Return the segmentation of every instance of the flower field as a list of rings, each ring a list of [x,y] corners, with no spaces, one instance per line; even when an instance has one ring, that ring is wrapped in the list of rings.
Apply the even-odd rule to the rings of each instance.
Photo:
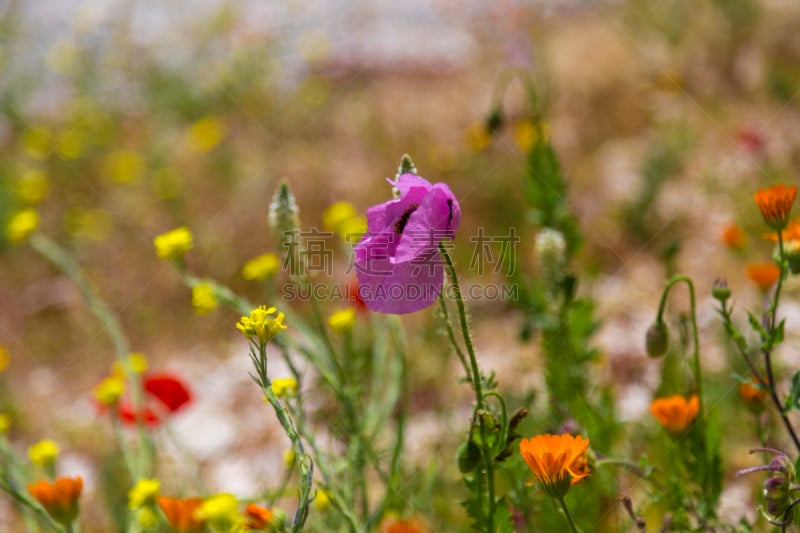
[[[796,198],[800,161],[800,5],[784,0],[474,2],[368,3],[356,1],[10,2],[0,3],[0,491],[0,532],[332,532],[367,533],[699,531],[717,532],[792,531],[800,528],[800,211]]]

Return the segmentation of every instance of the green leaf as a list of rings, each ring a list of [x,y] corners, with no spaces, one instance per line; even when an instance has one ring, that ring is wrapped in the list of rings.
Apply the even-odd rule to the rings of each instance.
[[[789,394],[786,398],[784,407],[784,411],[788,411],[800,409],[800,370],[793,375],[791,388]]]

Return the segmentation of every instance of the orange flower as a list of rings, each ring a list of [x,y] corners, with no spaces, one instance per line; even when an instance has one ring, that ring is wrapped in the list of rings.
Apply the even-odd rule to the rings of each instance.
[[[202,520],[195,518],[195,514],[203,502],[203,498],[188,498],[182,499],[163,496],[158,496],[156,499],[158,504],[172,528],[179,533],[192,533],[199,532],[203,525]]]
[[[725,245],[734,250],[740,250],[744,247],[746,240],[746,235],[740,226],[734,223],[732,223],[724,228],[721,234],[722,241]]]
[[[585,455],[589,446],[589,440],[581,436],[544,434],[536,436],[530,439],[520,439],[520,452],[523,458],[533,472],[547,494],[555,498],[562,498],[571,486],[589,475],[588,462]]]
[[[253,503],[247,504],[244,515],[247,520],[246,528],[252,530],[262,530],[271,524],[273,517],[273,513],[268,509]]]
[[[652,402],[650,410],[654,417],[669,431],[675,433],[680,433],[686,430],[691,424],[699,412],[699,401],[697,395],[692,395],[688,402],[682,395],[676,395],[669,397],[656,399]]]
[[[762,189],[754,194],[754,199],[758,206],[767,225],[776,230],[779,231],[786,227],[792,206],[795,200],[797,191],[796,186],[792,185],[788,186],[784,184],[775,184],[766,189]]]
[[[380,528],[380,533],[424,533],[427,531],[422,520],[415,518],[402,519],[398,517],[388,517],[382,521]]]
[[[752,263],[748,265],[747,264],[746,273],[748,277],[761,291],[766,292],[773,286],[780,276],[780,268],[774,263],[769,263]]]
[[[42,480],[27,486],[29,492],[46,510],[55,521],[65,526],[71,524],[79,513],[78,502],[83,486],[82,479],[79,475],[74,478],[59,477],[52,483]]]
[[[760,384],[762,383],[754,378],[749,382],[740,383],[738,389],[740,396],[747,405],[757,411],[759,411],[764,407],[764,403],[767,396],[767,390]]]

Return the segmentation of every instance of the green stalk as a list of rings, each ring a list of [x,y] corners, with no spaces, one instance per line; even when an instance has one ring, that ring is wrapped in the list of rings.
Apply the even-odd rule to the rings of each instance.
[[[494,533],[494,525],[495,492],[494,487],[494,459],[486,444],[486,429],[482,414],[486,407],[486,403],[482,388],[481,376],[472,342],[465,306],[454,264],[444,244],[440,242],[438,247],[447,267],[457,306],[461,331],[469,360],[472,377],[473,388],[476,398],[476,405],[473,413],[473,417],[477,416],[481,438],[481,454],[485,471],[488,496],[488,512],[486,518],[486,531]],[[483,499],[480,478],[478,475],[480,498]]]
[[[782,405],[775,388],[775,382],[771,359],[772,352],[772,348],[763,350],[768,389],[773,403],[778,411],[784,426],[786,430],[789,434],[796,448],[800,451],[800,441]],[[774,334],[775,330],[777,311],[783,282],[786,272],[786,268],[784,244],[781,231],[778,231],[779,263],[780,269],[780,273],[773,300],[769,310],[769,328],[768,335],[772,338]]]
[[[563,497],[557,499],[569,525],[572,532],[574,533],[578,533],[578,530],[574,522],[566,505]]]
[[[272,390],[271,383],[267,375],[267,367],[266,342],[260,342],[255,348],[258,352],[257,356],[253,354],[253,359],[258,375],[258,382],[265,396],[272,407],[285,433],[292,443],[295,454],[295,458],[300,475],[301,485],[298,505],[293,518],[290,531],[296,533],[302,530],[308,515],[308,506],[310,502],[310,495],[313,479],[313,461],[306,453],[294,422]]]

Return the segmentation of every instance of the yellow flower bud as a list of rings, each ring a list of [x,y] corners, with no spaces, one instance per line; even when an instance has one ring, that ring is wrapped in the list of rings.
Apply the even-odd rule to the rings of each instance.
[[[137,481],[136,485],[128,492],[128,505],[129,509],[134,510],[141,508],[147,505],[151,505],[155,503],[155,497],[159,494],[160,488],[160,481],[157,479],[148,479],[144,478]]]
[[[195,310],[198,315],[203,315],[215,310],[218,306],[218,300],[213,287],[210,283],[203,282],[196,285],[192,288],[192,304]]]
[[[117,374],[114,374],[102,380],[98,385],[94,387],[93,392],[95,398],[100,405],[107,406],[111,406],[116,404],[124,392],[125,388],[125,381],[123,377]]]
[[[355,323],[356,316],[356,312],[354,308],[349,308],[337,311],[328,318],[328,324],[331,329],[338,332],[346,331],[352,328]]]
[[[249,260],[244,266],[242,272],[243,278],[247,280],[263,280],[275,274],[280,268],[281,264],[278,256],[272,253],[266,253]]]
[[[12,420],[10,415],[4,413],[0,413],[0,434],[6,433],[11,426]]]
[[[11,216],[6,229],[6,234],[9,241],[16,243],[23,241],[38,227],[40,219],[38,212],[35,209],[29,208],[17,212]]]
[[[185,225],[159,235],[155,237],[153,241],[158,257],[162,259],[169,260],[180,258],[189,250],[193,247],[193,239],[191,231]]]

